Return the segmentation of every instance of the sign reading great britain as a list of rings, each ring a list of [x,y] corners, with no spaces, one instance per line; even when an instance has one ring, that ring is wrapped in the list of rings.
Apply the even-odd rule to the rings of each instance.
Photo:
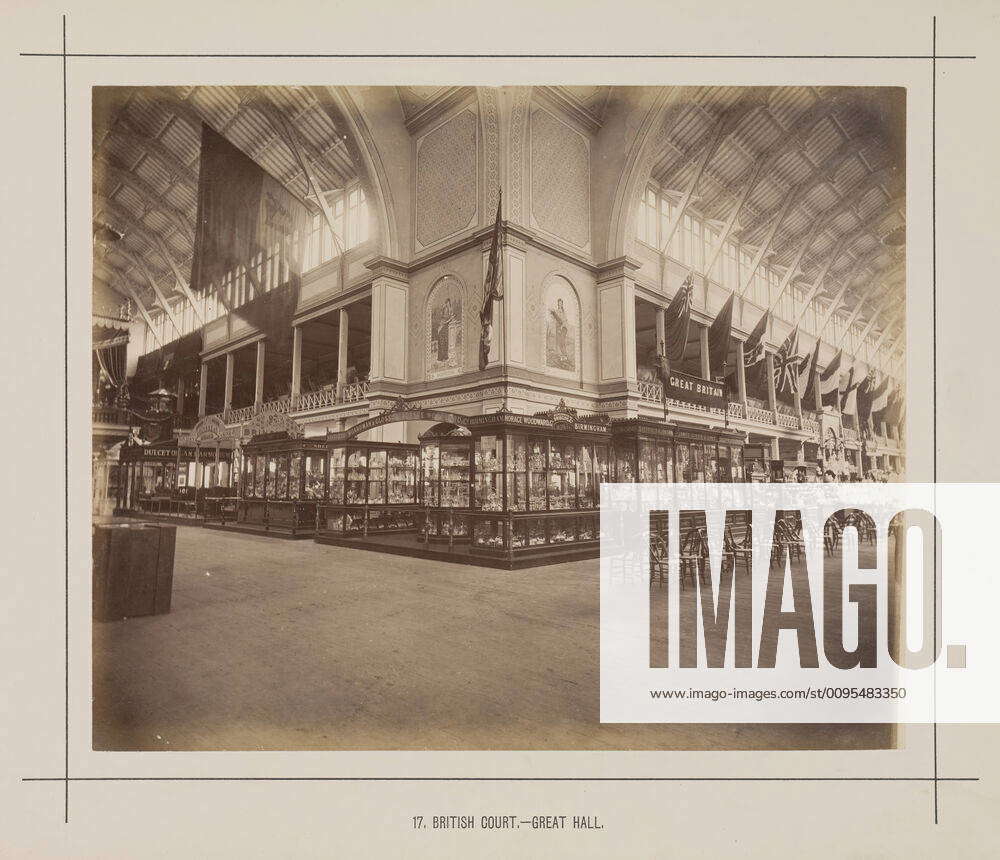
[[[726,409],[725,393],[724,384],[688,375],[677,371],[671,371],[668,378],[668,394],[678,400],[686,401],[720,409]]]

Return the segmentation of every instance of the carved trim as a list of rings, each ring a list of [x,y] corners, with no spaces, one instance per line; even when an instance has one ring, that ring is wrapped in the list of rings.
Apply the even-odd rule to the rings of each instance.
[[[634,272],[641,268],[643,264],[640,260],[626,255],[609,260],[597,266],[597,283],[600,284],[615,279],[627,277],[633,277]]]
[[[513,95],[511,113],[509,139],[509,196],[510,204],[507,217],[524,224],[525,218],[523,203],[523,190],[524,142],[527,132],[528,107],[532,91],[532,87],[515,87]]]
[[[497,89],[488,87],[479,87],[476,92],[480,105],[480,119],[483,129],[482,142],[484,153],[484,195],[485,203],[482,215],[482,224],[493,223],[499,198],[500,168],[499,123],[497,101]]]
[[[414,137],[425,128],[455,108],[464,104],[474,93],[474,88],[469,86],[448,87],[404,122],[408,132]]]
[[[385,277],[393,279],[407,284],[409,280],[409,274],[407,266],[402,262],[383,255],[379,255],[370,259],[364,263],[365,267],[372,271],[374,278]]]

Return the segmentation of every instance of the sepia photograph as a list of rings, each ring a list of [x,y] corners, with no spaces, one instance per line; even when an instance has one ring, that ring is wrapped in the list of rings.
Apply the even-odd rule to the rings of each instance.
[[[214,85],[96,86],[92,89],[92,301],[93,749],[102,751],[333,750],[888,750],[906,743],[892,724],[610,724],[599,716],[601,486],[610,483],[886,483],[906,479],[907,91],[900,86],[488,86]],[[679,602],[693,606],[709,555],[703,522],[681,518]],[[641,552],[649,552],[651,607],[666,599],[667,522],[653,514]],[[860,535],[859,558],[875,563],[874,524],[845,514],[823,537],[826,562],[841,565],[845,528]],[[726,520],[725,558],[737,571],[752,549],[750,521]],[[805,576],[801,528],[789,519],[780,525],[793,579]]]

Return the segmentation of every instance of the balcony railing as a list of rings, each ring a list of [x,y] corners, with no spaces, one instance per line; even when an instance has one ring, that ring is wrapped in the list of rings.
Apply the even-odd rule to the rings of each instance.
[[[92,410],[92,422],[95,424],[118,425],[129,425],[130,421],[130,416],[128,410],[117,407],[99,406],[94,406]]]
[[[295,401],[295,411],[316,409],[336,405],[337,401],[336,392],[336,388],[326,388],[316,391],[306,392],[298,395]]]
[[[367,399],[369,391],[369,383],[365,381],[351,384],[344,387],[342,396],[338,400],[335,388],[326,388],[316,391],[302,393],[294,397],[286,395],[264,403],[229,409],[220,414],[225,424],[242,424],[259,415],[280,414],[312,410],[335,406],[339,404],[357,402]]]
[[[348,384],[344,388],[342,402],[348,403],[363,400],[368,397],[369,389],[369,383],[365,381]]]
[[[776,412],[750,402],[745,405],[736,401],[732,401],[727,404],[728,417],[732,419],[745,420],[773,427],[795,430],[818,431],[819,425],[814,417],[804,414],[800,419],[798,415]],[[641,400],[658,404],[663,402],[663,387],[661,382],[650,380],[639,380],[638,385],[638,393]],[[668,405],[700,411],[722,414],[722,410],[668,397],[667,401]]]
[[[748,404],[746,408],[746,416],[748,420],[764,424],[774,424],[774,414],[771,410],[762,408]]]
[[[662,403],[663,399],[663,390],[662,383],[648,380],[639,380],[638,385],[639,395],[641,399],[651,402]]]

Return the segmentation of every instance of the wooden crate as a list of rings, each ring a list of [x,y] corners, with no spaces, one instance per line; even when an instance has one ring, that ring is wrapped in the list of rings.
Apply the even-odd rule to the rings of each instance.
[[[94,525],[93,530],[93,619],[100,621],[110,621],[130,617],[165,613],[170,611],[176,532],[176,526],[165,524],[144,524]]]

